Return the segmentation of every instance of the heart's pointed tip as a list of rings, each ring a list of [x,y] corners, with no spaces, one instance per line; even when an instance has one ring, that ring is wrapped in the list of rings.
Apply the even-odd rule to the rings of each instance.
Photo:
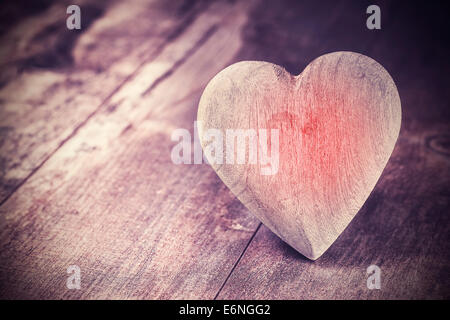
[[[310,239],[307,240],[308,246],[304,246],[304,243],[296,248],[297,251],[301,254],[308,259],[312,261],[316,261],[318,259],[327,251],[334,241],[330,243],[323,243],[325,242],[316,243]]]
[[[304,256],[310,260],[313,261],[315,261],[322,256],[324,252],[312,252],[311,254],[305,255]]]
[[[299,252],[308,259],[312,261],[315,261],[322,256],[325,251],[325,250],[323,251],[312,251],[305,253],[303,252]]]

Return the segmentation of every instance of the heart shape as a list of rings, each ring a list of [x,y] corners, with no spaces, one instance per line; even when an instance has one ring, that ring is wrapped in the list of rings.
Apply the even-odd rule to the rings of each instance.
[[[281,67],[267,62],[247,61],[236,63],[221,71],[209,82],[201,97],[198,110],[198,134],[206,158],[222,180],[249,210],[282,239],[306,257],[315,260],[323,254],[342,232],[361,208],[375,186],[394,148],[401,126],[401,106],[397,88],[387,71],[378,63],[369,57],[351,52],[335,52],[318,57],[309,64],[299,76],[293,76]]]

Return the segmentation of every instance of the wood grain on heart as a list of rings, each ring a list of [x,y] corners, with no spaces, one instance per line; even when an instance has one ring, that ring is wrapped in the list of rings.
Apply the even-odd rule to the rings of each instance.
[[[199,137],[207,159],[222,180],[253,214],[282,239],[305,256],[314,260],[321,256],[343,231],[365,202],[381,174],[392,152],[399,133],[401,122],[401,105],[396,86],[387,71],[373,59],[360,54],[349,52],[336,52],[321,56],[310,63],[300,75],[293,76],[281,67],[267,62],[247,61],[233,64],[216,75],[207,86],[200,100],[198,112],[198,127]],[[278,163],[272,174],[263,174],[263,162],[250,162],[250,150],[246,152],[245,164],[226,160],[236,159],[239,145],[235,148],[227,148],[226,135],[230,129],[253,131],[258,135],[267,129],[267,143],[265,147],[260,139],[253,140],[250,134],[245,141],[247,146],[257,140],[258,151],[257,156],[267,147],[267,154],[278,149]],[[223,150],[214,150],[216,136],[209,134],[218,130],[223,134]],[[223,151],[223,161],[215,155]],[[275,137],[278,132],[278,140],[271,140],[271,136]]]

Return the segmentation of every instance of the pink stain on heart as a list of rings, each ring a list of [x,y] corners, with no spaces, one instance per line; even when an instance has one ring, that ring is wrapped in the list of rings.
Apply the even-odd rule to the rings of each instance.
[[[369,161],[368,157],[370,145],[368,135],[370,123],[364,122],[363,108],[346,109],[346,99],[357,99],[361,100],[357,93],[348,92],[348,88],[339,87],[333,92],[315,96],[310,105],[288,105],[285,109],[294,111],[284,111],[273,114],[266,123],[267,129],[279,129],[279,172],[272,177],[264,177],[262,182],[268,184],[277,200],[282,200],[294,197],[299,198],[305,197],[310,200],[319,201],[331,200],[338,204],[346,200],[342,188],[352,188],[352,176],[365,177],[362,169]],[[270,139],[268,139],[268,146],[271,151]],[[297,101],[304,101],[307,99],[297,99]],[[344,96],[343,89],[347,89]],[[367,101],[358,101],[363,104]]]

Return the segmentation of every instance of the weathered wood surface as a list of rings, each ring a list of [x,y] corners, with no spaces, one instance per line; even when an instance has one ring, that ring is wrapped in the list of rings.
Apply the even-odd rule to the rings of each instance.
[[[1,235],[2,285],[2,295],[11,297],[76,298],[213,298],[225,280],[257,226],[256,220],[250,217],[240,204],[218,180],[208,166],[176,166],[170,160],[171,132],[176,127],[192,127],[199,94],[210,78],[227,65],[240,49],[240,30],[246,21],[246,4],[213,4],[200,14],[151,61],[143,64],[133,77],[110,97],[75,135],[56,151],[44,164],[2,207]],[[78,265],[82,269],[83,289],[71,291],[64,288],[67,277],[65,269],[72,264]]]
[[[65,3],[42,1],[43,9],[35,8],[22,17],[24,10],[10,10],[17,18],[4,19],[0,29],[1,117],[0,296],[4,298],[290,298],[449,298],[448,270],[449,152],[448,81],[440,75],[450,72],[445,53],[429,36],[434,32],[443,32],[444,12],[438,8],[414,8],[397,1],[382,3],[383,29],[374,33],[365,29],[365,4],[332,1],[227,3],[161,1],[128,3],[88,1],[79,4],[87,9],[87,24],[82,33],[72,33],[65,28]],[[403,107],[403,121],[398,143],[383,175],[362,210],[326,254],[313,263],[302,257],[259,223],[232,195],[208,165],[177,166],[170,161],[171,133],[175,128],[192,128],[200,95],[207,82],[224,67],[239,60],[266,60],[280,65],[297,74],[314,58],[326,52],[349,50],[363,53],[379,61],[392,75],[398,87]],[[366,287],[366,267],[371,264],[380,265],[382,272],[382,290],[369,291]],[[67,290],[68,265],[78,265],[81,269],[81,290]],[[434,19],[424,20],[431,11]]]
[[[70,1],[56,1],[45,9],[12,25],[1,37],[0,65],[2,69],[0,80],[1,117],[0,122],[1,133],[0,156],[0,204],[66,140],[104,105],[108,102],[110,98],[136,71],[143,63],[150,60],[159,53],[166,44],[176,38],[204,7],[200,2],[188,9],[182,1],[172,1],[168,3],[136,1],[130,3],[105,1],[83,1],[79,3],[83,9],[81,30],[71,31],[65,27],[66,8]],[[28,12],[29,3],[25,3],[16,15]]]

